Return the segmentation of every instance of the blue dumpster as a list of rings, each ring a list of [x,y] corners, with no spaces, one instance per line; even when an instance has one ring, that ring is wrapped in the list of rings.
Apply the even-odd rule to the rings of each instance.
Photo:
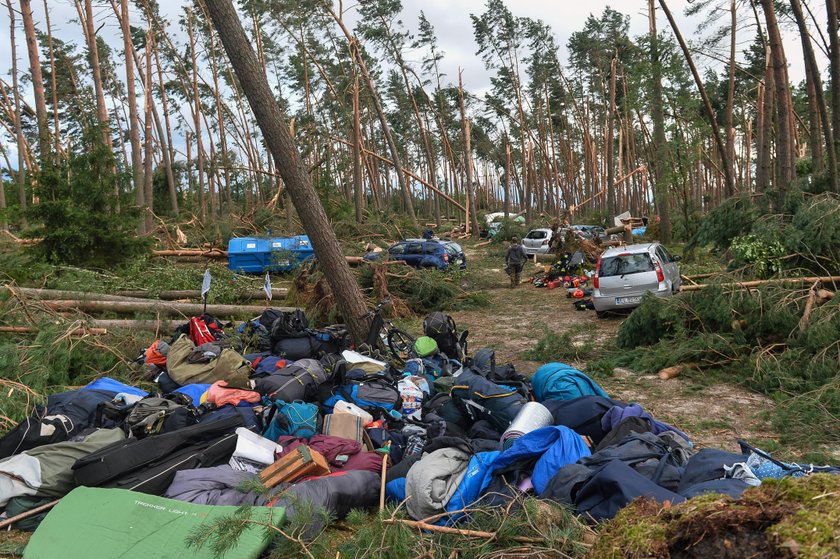
[[[234,272],[247,273],[262,273],[266,271],[290,271],[304,261],[314,257],[314,251],[307,235],[302,236],[261,238],[233,238],[229,240],[228,251],[229,268]]]

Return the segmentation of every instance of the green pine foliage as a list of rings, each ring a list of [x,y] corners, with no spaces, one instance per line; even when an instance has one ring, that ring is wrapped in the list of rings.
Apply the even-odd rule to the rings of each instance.
[[[39,174],[36,191],[41,201],[30,209],[30,218],[39,225],[29,232],[29,236],[42,239],[31,249],[41,258],[49,263],[77,265],[98,268],[109,268],[147,253],[150,247],[150,240],[135,235],[140,211],[118,198],[119,178],[113,174],[114,156],[101,140],[98,130],[90,130],[81,136],[81,149],[73,151],[68,162],[59,166],[46,166]]]
[[[817,444],[837,444],[840,440],[840,373],[837,366],[840,359],[840,301],[832,301],[815,307],[804,330],[799,327],[806,303],[807,289],[787,289],[775,285],[758,289],[726,291],[721,287],[712,287],[666,299],[647,297],[621,326],[616,339],[616,347],[590,366],[592,372],[605,372],[616,366],[629,367],[640,373],[654,373],[671,365],[697,363],[702,373],[689,373],[699,380],[723,375],[731,382],[740,382],[775,399],[779,404],[772,420],[785,440]]]

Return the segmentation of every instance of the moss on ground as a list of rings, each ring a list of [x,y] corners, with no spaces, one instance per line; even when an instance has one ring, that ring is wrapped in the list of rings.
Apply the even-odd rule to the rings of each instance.
[[[722,495],[707,495],[695,498],[677,506],[661,506],[649,500],[640,499],[624,509],[614,519],[600,526],[597,543],[592,551],[592,557],[663,558],[712,557],[736,559],[752,557],[792,557],[812,559],[840,556],[840,476],[821,474],[803,478],[766,481],[762,486],[747,490],[739,501]]]

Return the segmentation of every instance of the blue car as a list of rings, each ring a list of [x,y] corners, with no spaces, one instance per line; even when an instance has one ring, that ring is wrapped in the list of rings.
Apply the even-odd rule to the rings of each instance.
[[[387,253],[389,259],[403,261],[416,268],[423,268],[428,269],[433,268],[442,270],[452,268],[456,268],[462,270],[466,269],[466,257],[461,246],[456,242],[445,239],[407,239],[390,246]],[[375,253],[371,252],[364,256],[366,260],[378,260],[385,252]]]

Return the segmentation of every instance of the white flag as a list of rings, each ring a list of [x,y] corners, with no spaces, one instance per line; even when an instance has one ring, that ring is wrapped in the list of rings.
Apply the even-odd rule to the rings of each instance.
[[[206,295],[207,295],[210,289],[212,279],[210,273],[209,268],[206,268],[202,283],[201,294],[201,299],[206,299]]]
[[[268,272],[267,272],[265,277],[264,288],[265,293],[268,300],[272,300],[272,289],[270,277],[270,273]]]

